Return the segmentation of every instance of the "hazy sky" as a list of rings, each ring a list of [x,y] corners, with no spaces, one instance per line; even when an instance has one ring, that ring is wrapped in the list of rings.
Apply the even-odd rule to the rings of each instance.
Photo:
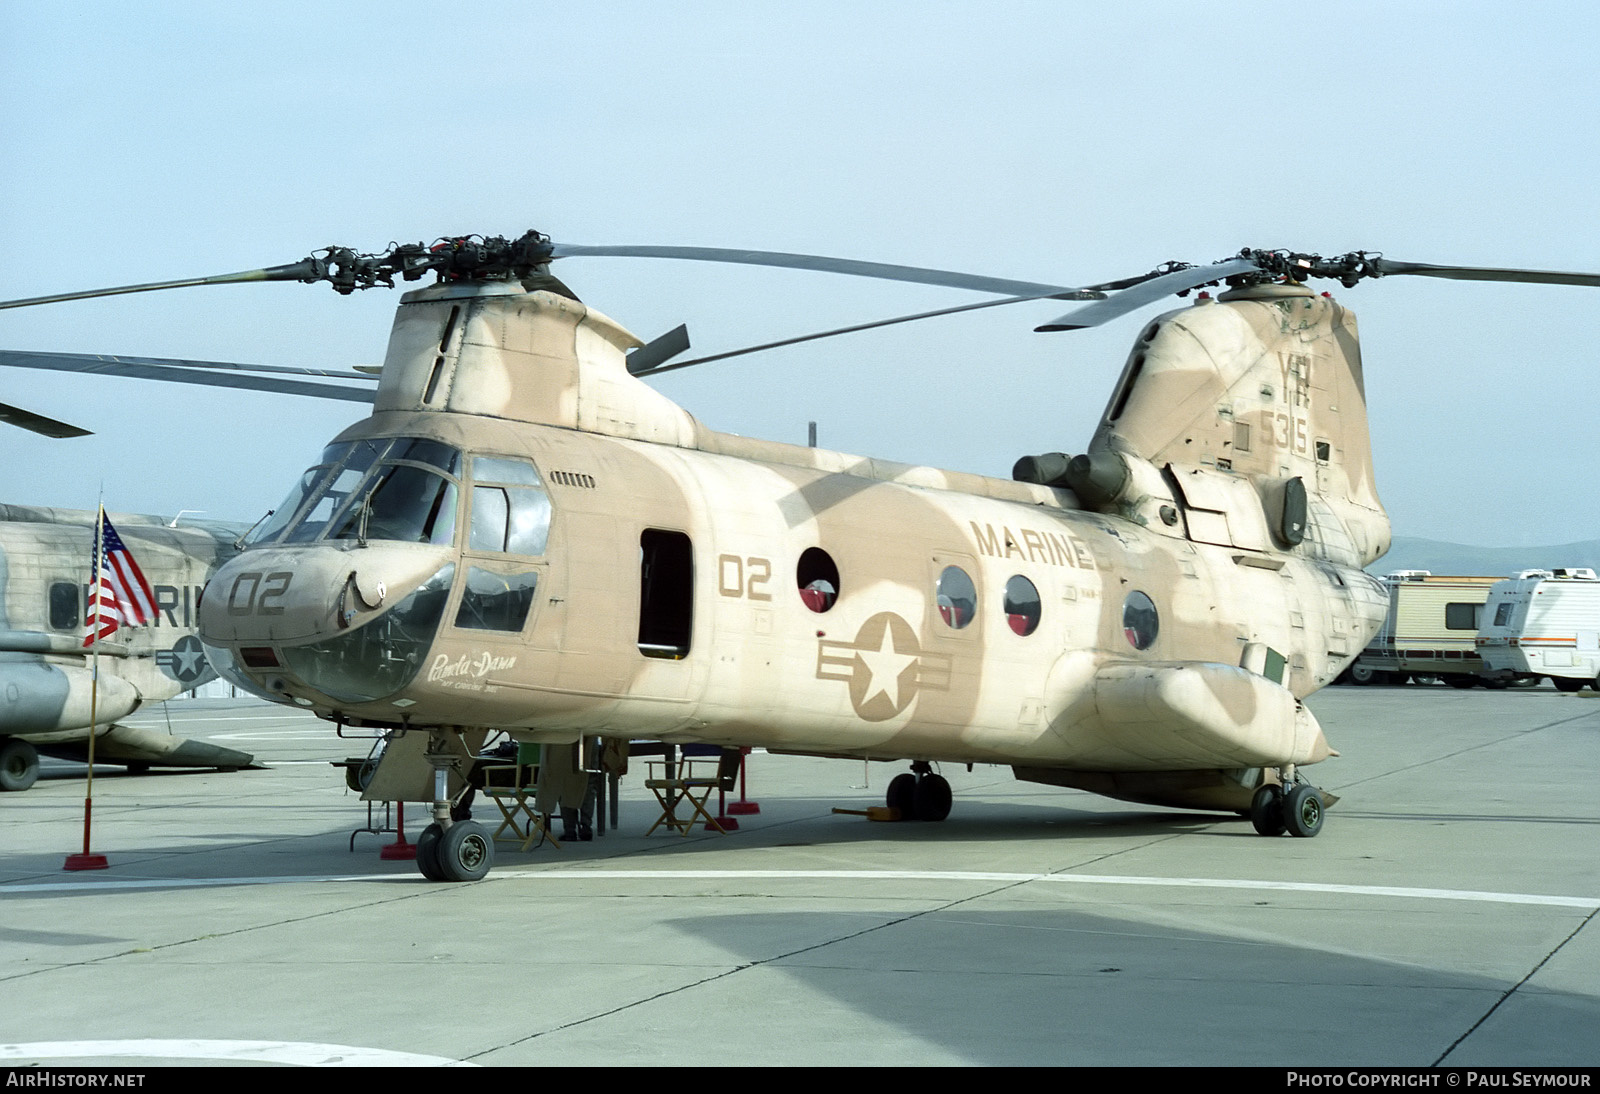
[[[805,251],[1074,285],[1142,272],[1164,260],[1213,261],[1246,245],[1334,253],[1363,248],[1410,260],[1598,270],[1596,104],[1599,10],[1589,4],[729,3],[35,4],[1,0],[0,298],[215,273],[293,261],[332,242],[377,251],[390,241],[541,230],[564,242],[689,244]],[[1552,543],[1600,537],[1595,290],[1460,284],[1399,278],[1335,292],[1360,314],[1380,492],[1400,533],[1484,544]],[[811,418],[828,448],[1004,476],[1023,453],[1083,450],[1134,335],[1159,307],[1088,333],[1032,334],[1063,308],[1048,301],[854,336],[664,376],[657,386],[714,428],[802,443]],[[95,429],[96,437],[60,442],[0,429],[0,501],[92,508],[102,483],[109,508],[255,520],[360,408],[343,404],[0,369],[0,399]],[[331,366],[380,362],[397,294],[378,290],[351,298],[296,284],[199,289],[0,312],[0,347]],[[968,293],[820,275],[638,260],[570,259],[556,271],[587,301],[647,339],[686,320],[698,353],[978,298]]]

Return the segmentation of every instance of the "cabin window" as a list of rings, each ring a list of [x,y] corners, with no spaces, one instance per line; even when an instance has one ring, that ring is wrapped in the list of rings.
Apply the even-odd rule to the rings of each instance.
[[[1125,601],[1123,615],[1123,627],[1125,636],[1134,649],[1145,650],[1152,646],[1159,633],[1159,619],[1157,610],[1151,598],[1141,591],[1136,590],[1129,593]]]
[[[1464,630],[1476,632],[1479,628],[1482,605],[1471,603],[1447,603],[1445,607],[1445,627],[1451,630]]]
[[[693,589],[693,567],[692,546],[686,534],[647,528],[640,537],[640,616],[637,647],[644,656],[675,660],[685,657],[689,651],[692,628]]]
[[[840,589],[840,579],[837,567],[829,554],[816,546],[803,551],[799,560],[796,579],[801,601],[810,610],[817,613],[827,612],[836,603]]]
[[[1511,602],[1507,601],[1498,605],[1494,619],[1493,626],[1502,627],[1509,625],[1513,606]]]
[[[936,603],[940,616],[944,623],[954,629],[961,629],[970,624],[976,613],[976,588],[968,574],[958,566],[949,566],[944,569],[939,579],[936,591]]]
[[[51,628],[64,631],[76,629],[81,622],[79,588],[77,584],[69,582],[55,582],[48,589],[48,615]]]
[[[1041,602],[1037,589],[1029,579],[1019,574],[1009,579],[1005,587],[1004,600],[1004,611],[1009,627],[1020,636],[1030,636],[1038,627],[1041,616]]]
[[[512,632],[520,632],[525,624],[537,587],[538,575],[535,571],[507,574],[497,573],[474,566],[469,569],[455,621],[456,628]]]

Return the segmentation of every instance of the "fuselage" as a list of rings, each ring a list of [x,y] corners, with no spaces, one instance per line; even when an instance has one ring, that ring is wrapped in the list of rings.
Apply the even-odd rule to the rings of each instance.
[[[312,499],[221,571],[206,597],[205,636],[232,678],[330,717],[380,724],[492,726],[547,740],[606,734],[751,745],[832,754],[1120,769],[1175,765],[1170,749],[1105,733],[1094,711],[1092,682],[1103,665],[1197,661],[1237,667],[1247,643],[1263,643],[1286,657],[1285,686],[1300,697],[1330,681],[1382,620],[1382,606],[1360,570],[1200,543],[1073,507],[1067,491],[724,436],[693,449],[462,415],[380,413],[340,437],[320,474],[330,495]],[[373,484],[394,481],[403,467],[415,473],[410,516],[388,511]],[[375,446],[389,454],[351,473]],[[433,463],[404,458],[428,443]]]

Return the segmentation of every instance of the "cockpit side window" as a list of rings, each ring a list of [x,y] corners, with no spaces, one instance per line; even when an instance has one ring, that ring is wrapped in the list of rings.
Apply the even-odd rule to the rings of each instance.
[[[469,545],[471,549],[541,557],[547,551],[551,514],[550,502],[537,471],[529,461],[512,458],[476,456],[473,460],[474,481]]]

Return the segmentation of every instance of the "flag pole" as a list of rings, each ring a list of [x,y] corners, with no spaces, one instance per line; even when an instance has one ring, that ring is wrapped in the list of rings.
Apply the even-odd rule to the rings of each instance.
[[[84,806],[83,849],[81,853],[68,855],[63,868],[68,871],[106,869],[109,864],[105,855],[91,852],[92,793],[95,743],[97,732],[98,652],[100,572],[103,554],[103,535],[105,516],[102,495],[98,510],[92,546],[93,558],[90,603],[94,604],[92,617],[86,604],[86,623],[91,645],[91,722],[87,753],[86,797]]]

